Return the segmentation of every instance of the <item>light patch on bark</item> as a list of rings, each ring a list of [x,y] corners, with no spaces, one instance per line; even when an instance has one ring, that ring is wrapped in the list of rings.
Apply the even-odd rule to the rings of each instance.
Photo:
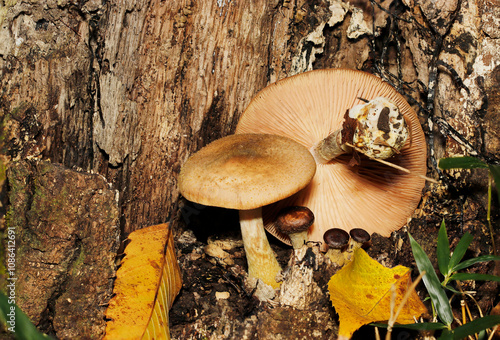
[[[482,90],[477,84],[477,79],[487,77],[500,63],[500,42],[496,39],[484,38],[480,47],[480,51],[474,62],[472,74],[464,80],[464,84],[470,89],[470,95],[468,98],[466,92],[462,89],[462,94],[464,95],[463,106],[464,110],[468,104],[471,105],[474,110],[478,110],[482,106],[484,97]]]
[[[347,37],[350,39],[356,39],[366,34],[371,35],[373,32],[371,28],[367,24],[364,20],[363,10],[360,9],[353,6],[352,11],[351,19],[347,31]]]
[[[324,52],[325,38],[323,32],[325,26],[325,22],[322,22],[317,28],[304,38],[300,41],[298,50],[301,51],[300,55],[296,56],[292,59],[292,65],[291,69],[290,76],[312,70],[313,68],[313,64],[316,59],[316,54],[320,54]],[[303,47],[308,43],[312,43],[314,45],[310,50]]]
[[[338,23],[342,22],[344,19],[347,13],[348,9],[348,5],[344,3],[341,1],[333,0],[329,0],[330,4],[329,8],[332,13],[332,14],[329,21],[328,22],[328,26],[332,27]]]

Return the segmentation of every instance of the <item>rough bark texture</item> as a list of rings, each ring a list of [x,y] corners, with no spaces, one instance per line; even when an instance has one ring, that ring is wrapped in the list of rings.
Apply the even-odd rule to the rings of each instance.
[[[419,114],[429,141],[429,156],[476,155],[497,164],[500,157],[500,94],[500,4],[498,0],[417,1],[319,0],[192,1],[122,0],[76,2],[19,0],[0,3],[1,136],[2,164],[35,157],[102,174],[120,193],[120,225],[125,234],[136,229],[166,221],[178,199],[177,174],[188,156],[210,141],[232,132],[241,113],[254,95],[266,85],[282,78],[311,69],[337,67],[361,69],[377,74],[404,94]],[[432,255],[439,222],[446,217],[453,246],[466,230],[475,236],[473,256],[487,254],[492,248],[485,217],[487,177],[484,171],[451,171],[440,175],[430,158],[429,175],[443,180],[441,185],[428,184],[421,204],[408,227]],[[206,328],[178,338],[250,338],[256,334],[264,338],[259,320],[278,321],[275,312],[252,312],[232,313],[242,302],[235,301],[231,307],[192,309],[213,312],[204,322],[228,322],[237,315],[241,316],[230,333],[211,333],[215,328]],[[187,228],[193,228],[199,240],[181,248],[198,253],[209,232],[200,222],[208,210],[182,203],[176,231],[177,238]],[[404,230],[387,240],[379,240],[386,248],[373,255],[388,264],[414,265]],[[186,284],[176,311],[178,325],[197,322],[197,316],[179,312],[199,300]],[[235,219],[214,220],[213,209],[209,224],[222,230],[238,225]],[[494,300],[485,293],[479,299],[487,312]],[[196,264],[180,252],[185,272]],[[498,224],[498,204],[494,196],[492,220]],[[214,289],[215,283],[201,278],[207,288]],[[214,270],[219,279],[223,273],[217,265]],[[477,270],[486,272],[492,268],[483,267]],[[8,203],[4,194],[2,206]],[[224,289],[232,289],[226,281]],[[313,320],[325,320],[322,315]]]
[[[115,274],[115,259],[119,241],[117,194],[116,190],[111,190],[103,177],[74,171],[45,161],[39,162],[23,162],[14,163],[9,169],[10,199],[11,204],[8,212],[7,227],[15,229],[17,247],[16,268],[16,303],[40,329],[62,339],[93,338],[103,336],[105,327],[104,310],[112,292],[112,280]]]
[[[6,4],[2,9],[2,94],[1,101],[10,157],[40,156],[67,165],[100,171],[121,190],[122,226],[126,232],[165,220],[178,196],[176,178],[180,167],[190,154],[212,140],[233,131],[239,115],[258,90],[275,80],[313,68],[340,67],[364,69],[380,75],[420,105],[423,123],[429,114],[444,119],[479,151],[495,159],[498,152],[498,133],[495,128],[496,116],[493,109],[497,104],[495,86],[498,82],[495,69],[498,64],[497,2],[470,1],[440,2],[439,6],[393,1],[374,6],[368,2],[312,1],[282,2],[258,1],[240,3],[227,1],[190,2],[186,1],[115,1],[100,4],[92,0],[86,3],[58,2],[34,3],[22,1]],[[448,137],[437,149],[437,156],[469,152]],[[428,87],[436,93],[433,109],[428,101]]]

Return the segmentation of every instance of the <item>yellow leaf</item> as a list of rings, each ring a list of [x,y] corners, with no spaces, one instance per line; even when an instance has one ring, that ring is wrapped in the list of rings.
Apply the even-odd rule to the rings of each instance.
[[[126,254],[118,271],[114,289],[115,296],[111,299],[105,316],[112,320],[107,323],[105,339],[170,339],[168,319],[168,312],[182,285],[180,271],[175,254],[173,237],[169,228],[168,224],[161,224],[134,231],[127,237],[130,241],[125,250]]]
[[[339,316],[339,337],[350,338],[357,329],[366,324],[373,322],[389,320],[391,311],[391,286],[395,285],[396,300],[393,310],[394,314],[411,284],[410,269],[403,266],[397,266],[391,269],[383,266],[369,257],[363,249],[357,249],[354,253],[352,260],[334,275],[330,280],[328,286],[332,303]],[[413,289],[410,296],[396,321],[400,324],[414,323],[413,317],[417,317],[428,311]]]

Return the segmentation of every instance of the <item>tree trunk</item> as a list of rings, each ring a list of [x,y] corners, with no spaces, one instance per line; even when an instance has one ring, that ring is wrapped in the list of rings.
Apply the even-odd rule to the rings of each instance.
[[[38,158],[103,174],[120,193],[121,227],[124,236],[133,230],[166,221],[179,197],[177,178],[181,166],[192,153],[211,141],[233,132],[241,113],[260,89],[282,78],[313,69],[337,67],[360,69],[379,75],[404,94],[419,114],[429,140],[429,155],[435,157],[469,154],[481,156],[492,162],[498,162],[500,155],[499,109],[500,61],[499,0],[445,0],[433,1],[393,0],[379,2],[327,0],[262,0],[242,1],[220,0],[193,1],[189,0],[122,0],[74,2],[68,0],[36,2],[21,0],[4,2],[0,7],[1,131],[2,165],[17,160]],[[465,175],[458,180],[448,179],[452,187],[465,191],[476,183],[485,191],[485,177]],[[484,216],[485,195],[472,195],[459,202],[461,211],[472,204],[479,209],[475,216]],[[428,185],[425,196],[442,198],[442,187]],[[430,176],[437,176],[435,164],[430,161]],[[440,220],[435,214],[430,223]],[[424,200],[420,211],[427,209]],[[7,203],[2,194],[4,208]]]
[[[6,141],[9,158],[42,157],[62,164],[100,172],[113,182],[121,192],[122,226],[126,233],[144,226],[165,221],[178,194],[176,179],[180,167],[190,154],[212,140],[232,132],[239,116],[254,95],[267,84],[287,76],[314,68],[337,67],[364,69],[380,75],[412,98],[424,110],[419,110],[424,122],[429,112],[425,86],[433,85],[437,95],[435,115],[444,118],[476,147],[494,158],[498,151],[498,134],[491,123],[480,119],[496,105],[496,67],[499,59],[498,34],[495,24],[498,2],[478,1],[442,2],[437,8],[396,1],[382,4],[391,14],[367,2],[345,3],[334,0],[309,2],[252,1],[243,3],[228,1],[114,1],[102,4],[92,1],[77,4],[68,1],[35,3],[25,2],[7,3],[2,9],[2,48],[2,107],[7,136]],[[441,152],[457,153],[462,149],[449,139]],[[375,14],[375,37],[370,35],[372,28],[372,9]],[[445,61],[455,72],[438,65],[437,60]],[[463,81],[458,83],[450,76],[456,72]],[[461,91],[462,82],[468,87],[469,93]]]

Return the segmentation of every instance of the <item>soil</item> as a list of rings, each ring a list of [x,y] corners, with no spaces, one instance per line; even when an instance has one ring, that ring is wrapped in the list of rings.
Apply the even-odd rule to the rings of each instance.
[[[326,261],[317,261],[324,254],[309,251],[312,256],[305,256],[303,262],[320,263],[319,268],[313,268],[313,280],[320,288],[321,294],[301,309],[280,304],[278,296],[274,300],[261,302],[245,283],[246,265],[243,248],[240,239],[237,213],[230,210],[195,205],[185,201],[177,222],[176,244],[178,251],[178,258],[183,275],[183,287],[170,312],[171,334],[174,339],[337,339],[338,317],[329,300],[327,285],[329,279],[339,268]],[[427,185],[421,204],[406,227],[386,238],[376,234],[372,235],[372,246],[366,250],[370,256],[387,267],[402,265],[411,268],[413,279],[418,276],[408,237],[408,231],[425,250],[437,270],[436,249],[437,234],[443,218],[446,224],[450,247],[454,248],[464,233],[469,232],[474,237],[464,259],[493,253],[492,240],[486,218],[487,205],[485,187],[467,181],[483,183],[487,175],[484,171],[475,170],[470,174],[465,170],[460,182],[450,177],[449,190],[441,185],[431,184]],[[462,289],[471,293],[464,298],[473,318],[478,318],[481,312],[486,315],[499,301],[499,288],[496,282],[471,281],[462,283]],[[270,236],[270,242],[283,268],[290,270],[290,260],[294,250]],[[498,274],[498,264],[490,262],[476,265],[470,268],[469,272]],[[365,326],[355,333],[354,339],[375,338],[374,327]],[[217,258],[207,254],[207,245],[215,243],[225,251],[226,256]],[[420,338],[422,334],[401,329],[394,333],[393,338],[401,339]],[[462,319],[459,295],[451,299],[455,317]],[[423,301],[428,295],[421,282],[416,290]],[[493,223],[498,223],[497,203],[494,196]],[[428,310],[432,311],[429,301],[425,301]],[[496,235],[496,244],[500,244],[500,239]]]

